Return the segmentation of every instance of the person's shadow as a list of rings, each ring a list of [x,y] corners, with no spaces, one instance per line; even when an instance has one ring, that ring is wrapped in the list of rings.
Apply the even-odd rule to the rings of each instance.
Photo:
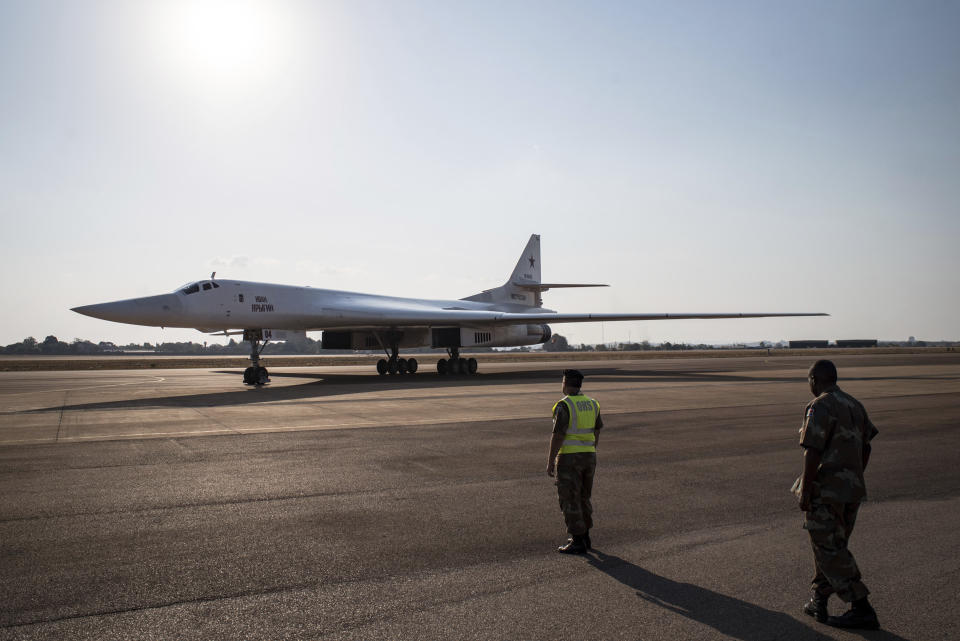
[[[594,550],[586,557],[590,565],[634,590],[640,598],[717,630],[721,634],[745,641],[755,641],[759,639],[809,639],[817,641],[826,641],[832,638],[816,630],[814,626],[822,626],[810,618],[810,626],[784,613],[771,610],[691,584],[677,582],[648,571],[619,557]],[[883,630],[871,631],[852,631],[872,641],[907,641],[901,637]]]

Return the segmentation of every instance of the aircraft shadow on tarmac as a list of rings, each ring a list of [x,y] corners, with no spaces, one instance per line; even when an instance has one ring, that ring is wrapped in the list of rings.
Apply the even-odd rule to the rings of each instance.
[[[440,389],[466,386],[483,388],[490,385],[555,383],[558,389],[563,367],[558,366],[556,370],[538,370],[485,373],[477,376],[440,376],[433,371],[411,375],[383,377],[375,375],[275,371],[270,374],[271,379],[304,379],[308,382],[298,385],[252,387],[244,386],[235,390],[193,394],[178,394],[67,405],[57,405],[29,410],[23,413],[124,409],[213,407],[311,399],[375,392],[395,391],[400,399],[406,390]],[[718,369],[702,369],[687,371],[600,367],[596,368],[580,368],[589,382],[596,383],[636,382],[640,380],[654,384],[677,383],[759,382],[802,384],[806,377],[788,378],[773,378],[745,376]],[[243,374],[238,370],[219,370],[214,373],[239,377]],[[498,390],[489,390],[490,395],[500,394]],[[485,394],[481,389],[476,394]]]
[[[649,571],[616,556],[595,550],[586,557],[590,565],[634,590],[639,598],[713,628],[722,634],[746,641],[752,641],[759,638],[810,639],[826,641],[832,638],[816,630],[815,626],[822,626],[811,619],[809,626],[782,612],[775,611],[692,584],[677,582]],[[872,641],[908,641],[902,637],[883,630],[871,631],[850,631]],[[798,603],[798,613],[802,604]]]
[[[304,379],[308,382],[298,385],[251,387],[239,387],[235,390],[193,394],[162,395],[150,397],[37,408],[26,412],[68,411],[124,409],[213,407],[311,399],[374,392],[395,391],[400,398],[406,390],[439,389],[451,387],[480,387],[504,384],[556,383],[558,388],[562,367],[559,363],[557,368],[487,373],[469,377],[440,376],[429,371],[413,375],[382,377],[372,374],[333,374],[305,371],[291,372],[275,371],[270,374],[272,379]],[[807,370],[799,370],[796,377],[747,376],[726,370],[699,368],[694,370],[658,369],[632,369],[628,367],[609,366],[605,367],[581,367],[589,383],[636,383],[640,381],[656,384],[685,383],[772,383],[805,386]],[[850,378],[844,380],[901,380],[908,377],[880,377]],[[241,370],[218,370],[218,374],[240,377]],[[498,390],[490,390],[489,395],[499,394]]]

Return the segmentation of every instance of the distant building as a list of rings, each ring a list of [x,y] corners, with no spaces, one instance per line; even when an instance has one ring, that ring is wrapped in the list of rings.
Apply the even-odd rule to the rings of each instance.
[[[828,347],[828,340],[801,340],[795,341],[791,340],[789,343],[790,348],[824,348]]]
[[[839,339],[835,342],[837,347],[852,347],[856,348],[865,347],[877,347],[878,343],[878,339],[849,339],[843,340]]]

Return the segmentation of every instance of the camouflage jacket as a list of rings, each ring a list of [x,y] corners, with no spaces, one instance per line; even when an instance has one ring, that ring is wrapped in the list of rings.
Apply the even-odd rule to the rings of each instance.
[[[866,495],[863,468],[864,455],[878,431],[869,418],[862,404],[836,386],[832,386],[808,404],[800,431],[800,446],[820,451],[822,456],[815,483],[812,489],[812,499],[830,503],[851,503],[861,501]]]

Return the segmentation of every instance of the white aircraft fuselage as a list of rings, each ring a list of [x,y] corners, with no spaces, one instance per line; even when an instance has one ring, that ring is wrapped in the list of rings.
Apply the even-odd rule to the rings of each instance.
[[[318,288],[222,279],[193,282],[172,293],[77,307],[72,310],[88,316],[129,324],[165,327],[194,328],[206,333],[218,333],[241,329],[308,331],[356,330],[368,332],[402,328],[407,335],[413,329],[420,340],[408,335],[400,344],[404,347],[429,346],[428,330],[434,327],[462,324],[473,328],[494,330],[502,339],[481,341],[492,346],[536,344],[527,339],[527,325],[541,319],[551,320],[552,310],[513,303],[486,303],[464,300],[438,300],[406,298]],[[518,331],[503,331],[511,325],[505,323],[514,315],[523,317],[512,322],[523,327],[523,338]],[[549,339],[549,330],[538,327],[540,339]],[[515,340],[511,341],[507,334],[513,334]]]
[[[377,364],[381,374],[417,371],[416,359],[399,359],[398,349],[425,346],[447,350],[451,361],[438,361],[438,372],[475,373],[476,359],[459,359],[459,349],[466,347],[523,346],[543,343],[551,339],[550,323],[645,320],[706,319],[826,315],[821,313],[561,313],[543,308],[541,293],[552,288],[607,286],[592,284],[554,284],[541,282],[540,237],[533,234],[506,284],[458,300],[418,299],[288,285],[211,278],[186,285],[171,293],[116,301],[73,308],[78,313],[110,321],[147,326],[195,328],[206,333],[241,334],[250,341],[252,366],[245,375],[245,382],[265,382],[267,373],[258,363],[260,340],[283,339],[283,332],[323,331],[321,346],[325,349],[383,349],[390,359]]]

